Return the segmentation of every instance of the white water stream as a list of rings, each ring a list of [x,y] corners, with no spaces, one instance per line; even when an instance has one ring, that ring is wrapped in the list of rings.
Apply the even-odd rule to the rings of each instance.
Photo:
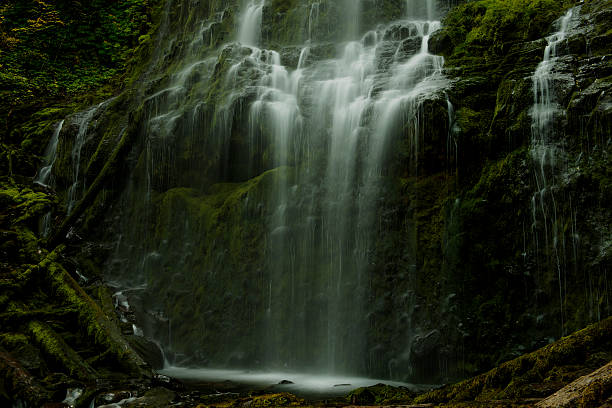
[[[342,29],[333,45],[314,41],[333,7],[324,2],[312,2],[303,13],[304,40],[287,59],[287,49],[265,49],[261,31],[266,9],[265,0],[245,0],[236,14],[220,11],[183,33],[180,41],[170,37],[165,55],[173,55],[160,75],[164,81],[144,98],[145,124],[143,140],[145,152],[139,159],[139,175],[129,180],[123,202],[131,204],[131,222],[122,233],[108,274],[128,287],[146,282],[162,292],[188,276],[214,295],[232,299],[222,313],[199,309],[191,330],[196,331],[214,350],[202,350],[204,362],[208,353],[215,359],[211,364],[255,365],[260,367],[342,374],[366,373],[375,370],[393,375],[390,357],[367,351],[368,314],[366,310],[371,270],[385,197],[388,168],[400,143],[408,147],[406,175],[418,175],[417,159],[429,132],[423,118],[423,105],[434,100],[441,107],[441,126],[448,120],[453,108],[443,92],[448,83],[442,72],[443,58],[429,53],[428,39],[441,26],[433,0],[407,1],[403,9],[405,19],[366,28],[362,1],[342,0],[337,23]],[[242,220],[252,223],[265,221],[266,236],[261,270],[250,271],[246,284],[252,289],[219,287],[235,272],[226,268],[228,248],[205,248],[213,254],[209,263],[197,264],[205,255],[192,252],[203,238],[201,227],[190,218],[155,227],[155,237],[146,235],[150,225],[167,222],[155,213],[162,200],[181,202],[189,194],[209,194],[207,181],[237,183],[261,178],[267,182],[261,195],[247,196],[243,204],[258,220]],[[185,350],[185,321],[176,321],[180,309],[171,303],[186,298],[168,290],[166,299],[150,299],[148,315],[155,323],[142,326],[146,334],[154,337],[166,346],[171,364],[177,364],[200,350]],[[223,46],[208,47],[214,30],[235,15],[236,31]],[[226,319],[231,327],[233,318],[244,319],[243,334],[224,333],[216,322]],[[407,321],[402,346],[409,349],[411,332]],[[181,204],[172,211],[183,212]],[[172,275],[173,282],[162,281]]]
[[[187,382],[192,381],[203,382],[208,381],[218,383],[230,381],[237,386],[247,386],[251,389],[255,387],[268,390],[272,389],[276,392],[288,392],[309,397],[337,397],[342,396],[359,387],[366,387],[382,383],[397,387],[406,387],[413,391],[428,389],[432,386],[422,385],[416,385],[386,380],[347,376],[317,375],[298,372],[264,372],[237,370],[211,369],[192,369],[180,367],[166,367],[161,373]],[[285,384],[281,384],[284,380]]]
[[[297,174],[293,183],[282,177],[269,192],[268,202],[275,208],[270,226],[268,317],[266,343],[267,361],[293,365],[289,358],[301,361],[318,354],[312,363],[330,372],[362,370],[352,365],[354,355],[363,351],[364,339],[350,334],[365,330],[363,316],[363,295],[368,283],[368,255],[373,249],[374,231],[386,162],[392,140],[402,134],[410,139],[410,150],[415,170],[420,140],[426,134],[419,121],[421,103],[444,88],[447,82],[442,74],[443,58],[428,53],[429,35],[440,28],[440,22],[433,19],[435,9],[433,1],[407,2],[410,19],[398,22],[409,33],[409,39],[418,41],[414,49],[406,51],[404,41],[390,45],[385,26],[358,36],[361,1],[343,2],[347,42],[338,58],[304,64],[310,53],[310,39],[302,49],[296,70],[283,66],[279,52],[259,48],[260,34],[256,28],[261,24],[262,2],[249,2],[242,16],[238,39],[251,50],[247,57],[230,68],[228,76],[230,84],[237,83],[237,75],[248,65],[264,73],[256,85],[257,97],[249,111],[251,158],[264,154],[265,146],[269,146],[272,167],[292,166]],[[308,28],[310,38],[319,11],[319,4],[311,5]],[[380,59],[382,51],[394,47],[387,67]],[[311,157],[315,146],[324,146],[326,157]],[[292,356],[274,352],[280,349],[292,350]]]
[[[564,282],[565,268],[565,236],[560,221],[563,217],[558,212],[555,194],[556,185],[558,176],[566,170],[565,153],[562,143],[558,139],[558,128],[559,117],[565,116],[565,110],[559,105],[559,101],[554,89],[554,85],[559,75],[556,71],[566,41],[567,33],[573,18],[578,12],[574,9],[570,9],[557,23],[558,31],[546,38],[547,42],[544,52],[543,59],[539,64],[533,76],[533,87],[534,103],[532,109],[531,143],[530,150],[535,169],[535,178],[537,189],[532,198],[532,215],[533,223],[532,227],[537,248],[552,248],[552,253],[548,256],[551,267],[555,269],[558,281],[561,316],[561,333],[564,333],[564,299],[566,290]],[[540,245],[537,229],[539,224],[543,227],[544,246]],[[575,232],[571,239],[575,239]]]
[[[100,111],[108,106],[115,98],[111,98],[75,115],[74,122],[78,127],[78,131],[71,150],[72,168],[73,172],[72,177],[72,184],[68,190],[68,196],[66,208],[67,216],[71,213],[78,200],[82,198],[86,188],[85,181],[81,172],[81,153],[83,148],[87,142],[89,136],[90,124],[95,117]]]

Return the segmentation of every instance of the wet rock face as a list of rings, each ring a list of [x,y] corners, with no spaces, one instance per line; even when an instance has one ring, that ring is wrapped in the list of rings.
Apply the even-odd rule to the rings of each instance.
[[[483,22],[494,15],[491,7],[479,9],[478,3],[467,3],[449,14],[444,28],[430,40],[430,48],[445,55],[447,72],[454,80],[449,95],[455,107],[459,170],[480,179],[468,193],[458,193],[459,200],[447,209],[444,263],[449,262],[441,276],[458,295],[453,300],[455,310],[454,317],[441,319],[454,325],[452,337],[481,344],[489,356],[495,354],[495,330],[508,334],[500,348],[509,356],[534,347],[539,339],[558,336],[570,327],[577,327],[594,318],[592,311],[600,308],[572,290],[554,294],[555,282],[580,286],[584,280],[577,271],[586,272],[594,281],[602,282],[600,256],[593,221],[602,210],[600,198],[606,189],[598,187],[587,194],[583,183],[592,178],[601,179],[600,166],[607,166],[608,160],[599,135],[602,128],[608,129],[610,109],[606,97],[610,86],[608,68],[598,65],[602,59],[596,55],[610,55],[609,46],[599,46],[587,51],[584,46],[599,36],[603,27],[592,23],[601,17],[603,2],[596,2],[590,6],[575,9],[564,40],[559,43],[548,86],[555,107],[547,137],[552,149],[533,155],[533,137],[534,73],[542,60],[549,36],[559,29],[558,24],[545,23],[539,35],[530,34],[522,41],[503,41],[514,36],[498,26],[498,42],[486,36],[481,40],[475,35],[493,28],[471,26],[464,32],[455,23],[473,13],[484,15]],[[564,255],[564,261],[552,261],[561,241],[581,255]],[[571,220],[576,224],[575,228],[552,238],[549,231]],[[547,215],[533,215],[533,196],[543,204]],[[519,327],[535,342],[527,344],[511,333]],[[542,318],[527,312],[528,306],[519,302],[524,297],[542,313]],[[483,167],[479,163],[484,155],[497,164]],[[522,292],[519,275],[526,279],[528,296]],[[557,204],[555,217],[547,208],[553,198]],[[470,353],[474,361],[484,354],[474,349]],[[461,176],[459,183],[466,187],[473,183]],[[443,343],[450,336],[443,327]],[[547,21],[563,15],[561,9]],[[516,221],[513,226],[504,222],[502,218]],[[585,262],[587,258],[595,260],[598,266]],[[543,179],[548,192],[541,194]],[[576,212],[577,201],[583,210]],[[477,261],[485,253],[485,262]],[[496,213],[500,218],[489,218]]]
[[[430,332],[425,334],[414,338],[411,350],[416,358],[424,358],[433,353],[440,344],[440,341],[442,336],[440,330],[433,330]]]

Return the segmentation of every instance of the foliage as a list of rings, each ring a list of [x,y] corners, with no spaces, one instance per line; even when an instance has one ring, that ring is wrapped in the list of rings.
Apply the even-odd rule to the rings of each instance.
[[[125,65],[130,56],[131,50],[139,44],[138,39],[151,28],[152,0],[101,1],[78,2],[73,0],[8,0],[0,9],[0,94],[6,106],[0,106],[1,111],[32,101],[36,98],[56,98],[76,94],[93,89],[116,77],[125,70]]]

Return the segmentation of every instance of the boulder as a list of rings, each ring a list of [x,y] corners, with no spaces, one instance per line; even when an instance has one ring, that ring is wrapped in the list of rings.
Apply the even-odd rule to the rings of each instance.
[[[142,358],[146,362],[154,369],[162,369],[164,366],[164,355],[158,344],[144,337],[135,335],[125,336],[132,347]]]

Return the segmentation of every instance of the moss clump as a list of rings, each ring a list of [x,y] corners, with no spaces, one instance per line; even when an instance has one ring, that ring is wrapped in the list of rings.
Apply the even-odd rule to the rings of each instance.
[[[255,397],[251,400],[250,406],[260,408],[258,407],[281,406],[298,406],[303,404],[304,400],[293,395],[288,393],[281,393],[277,394],[264,395]]]
[[[541,38],[550,31],[551,23],[558,18],[573,1],[533,0],[479,0],[464,3],[450,11],[444,21],[444,28],[435,36],[439,39],[443,39],[447,44],[438,48],[448,56],[447,66],[456,66],[461,61],[481,66],[475,59],[480,58],[495,58],[509,51],[509,44],[521,41],[531,41]]]
[[[48,193],[40,192],[36,192],[29,188],[7,185],[3,185],[0,189],[0,204],[4,209],[0,215],[0,224],[5,224],[9,223],[14,226],[19,224],[28,225],[34,230],[40,216],[54,208],[57,204],[56,197]]]
[[[272,394],[272,393],[243,398],[234,398],[221,402],[217,402],[212,405],[206,404],[201,404],[197,405],[197,408],[206,408],[210,407],[225,408],[235,408],[247,406],[256,408],[273,407],[309,407],[313,405],[305,403],[304,399],[295,396],[295,395],[287,393],[280,393]]]
[[[95,375],[94,371],[71,347],[66,344],[64,340],[47,325],[39,321],[33,321],[28,324],[28,330],[35,344],[39,346],[51,361],[55,362],[59,368],[66,370],[66,373],[81,380],[92,380]]]

